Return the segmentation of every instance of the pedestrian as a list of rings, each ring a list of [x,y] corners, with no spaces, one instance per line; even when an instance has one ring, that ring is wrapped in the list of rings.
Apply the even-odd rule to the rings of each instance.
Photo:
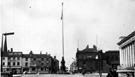
[[[114,69],[113,73],[114,77],[118,77],[118,72],[117,74],[116,69]]]
[[[114,70],[111,68],[110,67],[107,77],[115,77],[114,74]]]
[[[84,74],[86,73],[84,69],[82,72],[82,75],[86,75]]]

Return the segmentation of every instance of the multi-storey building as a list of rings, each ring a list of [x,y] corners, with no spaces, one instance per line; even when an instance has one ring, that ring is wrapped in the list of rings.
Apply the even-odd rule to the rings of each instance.
[[[8,60],[7,64],[8,63],[7,65],[13,70],[11,71],[16,71],[16,73],[21,73],[22,69],[21,71],[22,67],[22,52],[9,52]]]
[[[31,54],[29,54],[31,59],[30,60],[30,72],[33,73],[39,72],[42,73],[52,73],[52,68],[53,70],[52,66],[53,68],[52,64],[53,66],[52,61],[53,60],[51,56],[47,54],[33,54],[32,50],[30,53]]]
[[[111,66],[113,67],[111,68],[117,69],[117,67],[120,63],[119,62],[119,51],[117,50],[110,50],[106,51],[103,55],[105,61],[106,59],[106,63]]]
[[[59,70],[59,62],[56,58],[56,56],[54,56],[52,63],[52,73],[57,73]]]
[[[118,71],[116,71],[122,73],[120,72],[125,73],[126,73],[128,77],[129,77],[131,73],[132,75],[132,77],[134,77],[135,73],[135,31],[133,32],[127,36],[121,39],[120,43],[119,41],[118,43],[120,50],[120,66],[118,67]]]
[[[21,71],[22,65],[22,52],[14,52],[10,51],[12,52],[2,52],[2,60],[3,64],[2,67],[3,71],[13,71],[17,73],[21,73],[22,69]]]
[[[15,72],[18,73],[24,73],[22,72],[27,71],[29,73],[38,73],[36,72],[45,73],[54,73],[58,72],[59,68],[59,62],[56,58],[55,56],[54,58],[49,54],[40,54],[42,53],[38,54],[33,54],[32,50],[29,54],[24,54],[21,52],[13,52],[13,48],[11,51],[7,52],[2,52],[2,65],[3,63],[2,68],[3,72],[9,71],[13,71],[15,74]]]
[[[29,71],[30,65],[30,63],[31,59],[29,54],[23,54],[22,57],[22,71],[24,72],[25,71]]]
[[[97,71],[99,68],[99,66],[103,66],[98,62],[100,62],[102,53],[99,53],[96,47],[97,46],[93,46],[93,48],[89,48],[89,46],[87,46],[86,49],[85,49],[81,51],[78,49],[77,50],[76,56],[77,62],[77,68],[79,72],[83,72],[81,71],[85,70],[89,72]]]
[[[7,64],[8,60],[8,52],[2,52],[2,56],[1,54],[2,58],[1,57],[2,62],[1,65],[2,63],[2,70],[3,72],[8,71],[8,67],[9,68]]]

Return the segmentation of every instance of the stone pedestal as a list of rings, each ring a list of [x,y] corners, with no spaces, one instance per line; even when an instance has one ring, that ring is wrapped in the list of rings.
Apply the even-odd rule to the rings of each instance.
[[[66,69],[64,57],[62,57],[61,66],[61,72],[64,73],[66,72]]]

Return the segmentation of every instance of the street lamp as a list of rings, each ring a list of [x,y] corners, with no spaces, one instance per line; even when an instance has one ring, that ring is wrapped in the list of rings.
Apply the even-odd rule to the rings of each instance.
[[[8,33],[3,33],[2,36],[1,49],[1,73],[2,71],[2,52],[4,52],[6,48],[6,52],[7,50],[7,44],[6,40],[7,42],[6,36],[9,35],[14,35],[14,32],[10,32]],[[3,34],[5,37],[5,42],[4,51],[3,50]]]

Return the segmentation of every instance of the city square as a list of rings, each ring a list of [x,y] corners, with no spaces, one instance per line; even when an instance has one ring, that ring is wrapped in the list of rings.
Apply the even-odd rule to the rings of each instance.
[[[0,54],[0,72],[2,77],[63,77],[135,77],[135,22],[134,24],[135,18],[135,0],[103,0],[105,1],[97,0],[85,0],[87,1],[79,0],[19,0],[12,0],[4,1],[6,0],[1,0],[1,19],[1,23],[0,44],[1,42],[0,49],[1,49]]]

